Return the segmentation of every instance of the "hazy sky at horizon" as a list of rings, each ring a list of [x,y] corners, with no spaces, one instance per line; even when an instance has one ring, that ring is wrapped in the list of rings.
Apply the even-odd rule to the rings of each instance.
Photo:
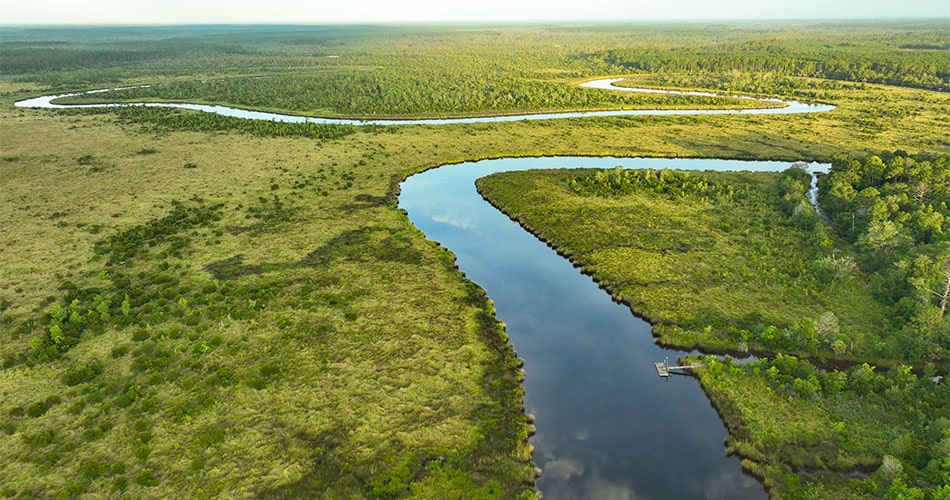
[[[143,24],[294,23],[310,24],[331,23],[527,21],[603,21],[798,19],[867,19],[950,18],[950,1],[944,0],[681,0],[449,0],[433,1],[411,0],[346,0],[342,1],[256,0],[27,0],[7,2],[0,12],[0,25],[21,24]]]

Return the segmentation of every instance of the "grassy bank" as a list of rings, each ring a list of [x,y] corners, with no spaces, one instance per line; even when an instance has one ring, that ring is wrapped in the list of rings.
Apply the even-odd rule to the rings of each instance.
[[[812,264],[822,257],[821,245],[833,244],[823,225],[808,229],[785,216],[777,200],[778,173],[687,173],[666,170],[610,172],[582,171],[578,172],[556,171],[533,174],[506,173],[479,180],[478,185],[483,195],[579,265],[618,298],[627,302],[636,313],[650,320],[661,343],[688,349],[695,347],[730,351],[766,349],[761,337],[766,328],[790,328],[800,319],[815,318],[828,310],[838,313],[843,331],[866,331],[882,319],[868,293],[857,280],[822,284]],[[616,183],[630,182],[629,192],[619,192]]]
[[[937,498],[946,493],[945,437],[950,389],[930,379],[938,369],[945,370],[945,340],[930,344],[946,327],[935,323],[923,331],[899,324],[888,301],[870,285],[874,279],[855,264],[838,276],[829,275],[829,264],[860,253],[818,216],[803,197],[811,176],[793,166],[783,173],[736,173],[602,170],[513,172],[494,174],[476,182],[483,196],[594,277],[607,291],[652,323],[659,342],[687,350],[755,352],[763,359],[741,367],[709,357],[698,376],[730,430],[729,450],[745,458],[745,467],[760,477],[777,497],[874,498],[901,493]],[[801,356],[839,361],[822,370]],[[908,361],[918,352],[936,352],[930,363]],[[894,366],[885,372],[861,360],[876,360]],[[912,343],[924,349],[899,349]]]

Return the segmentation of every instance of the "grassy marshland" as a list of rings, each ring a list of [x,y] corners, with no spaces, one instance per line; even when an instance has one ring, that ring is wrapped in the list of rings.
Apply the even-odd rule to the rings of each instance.
[[[943,26],[897,25],[759,27],[653,26],[464,29],[263,27],[0,29],[0,401],[0,493],[11,496],[191,496],[530,497],[533,477],[517,364],[482,292],[458,274],[448,253],[424,239],[394,207],[400,179],[440,164],[490,157],[570,154],[827,160],[837,153],[868,154],[882,150],[948,151],[949,96],[926,89],[945,78],[946,59],[938,46]],[[633,105],[634,97],[605,96],[573,87],[579,79],[632,73],[643,84],[720,89],[819,100],[839,106],[832,113],[798,116],[643,117],[404,128],[301,127],[229,120],[184,111],[139,109],[46,111],[14,109],[11,102],[45,93],[150,83],[163,98],[215,99],[317,113],[376,114],[463,114],[475,111]],[[816,39],[824,44],[816,57],[841,61],[839,74],[790,65],[764,73],[739,58],[696,74],[683,50],[729,53],[767,35],[768,42],[796,60],[809,58]],[[755,401],[740,412],[749,426],[785,403],[784,381],[737,383],[728,372],[704,382],[723,401]],[[885,485],[918,484],[928,464],[907,459],[937,427],[889,437],[890,456],[904,465]],[[290,103],[285,92],[326,81],[339,88],[328,102]],[[814,486],[806,473],[768,472],[791,496]],[[432,110],[424,100],[446,86],[480,96],[462,110],[448,94]],[[805,438],[807,428],[785,425],[787,442]],[[865,466],[882,456],[864,454],[843,464]],[[722,341],[733,341],[727,326],[712,325]],[[841,313],[839,321],[870,322],[869,318]],[[642,62],[631,59],[630,47],[644,47]],[[777,241],[753,240],[774,250],[785,243]],[[405,96],[377,103],[373,95]],[[766,180],[738,179],[753,188]]]

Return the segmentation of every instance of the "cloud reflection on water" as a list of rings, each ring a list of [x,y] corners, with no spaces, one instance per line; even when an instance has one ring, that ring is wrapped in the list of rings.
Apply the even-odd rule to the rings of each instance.
[[[544,466],[544,477],[547,481],[545,486],[544,493],[546,499],[594,498],[600,500],[635,500],[647,498],[638,494],[631,485],[621,483],[604,478],[597,469],[578,460],[570,458],[561,458],[547,462]]]
[[[454,213],[445,213],[443,214],[435,214],[431,216],[431,219],[436,222],[448,225],[459,229],[468,230],[476,227],[473,223],[471,217],[461,216]]]

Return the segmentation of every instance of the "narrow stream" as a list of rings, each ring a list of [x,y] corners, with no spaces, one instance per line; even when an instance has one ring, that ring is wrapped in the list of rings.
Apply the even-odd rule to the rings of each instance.
[[[232,117],[290,123],[308,123],[364,126],[369,125],[385,126],[396,125],[444,125],[474,123],[523,121],[614,116],[659,115],[736,114],[785,114],[823,112],[835,109],[833,105],[773,99],[762,99],[784,104],[784,107],[748,109],[668,109],[664,110],[646,109],[561,112],[512,115],[430,119],[354,119],[313,117],[257,111],[224,106],[187,103],[159,102],[77,104],[57,104],[52,101],[68,97],[101,93],[113,90],[124,90],[126,88],[104,89],[36,97],[15,102],[15,107],[53,109],[86,108],[100,108],[134,106],[174,108],[194,110]],[[714,96],[718,94],[698,92],[686,92],[614,86],[622,78],[613,78],[584,82],[579,86],[591,89],[630,92],[643,92],[679,95],[699,95]],[[756,98],[744,96],[731,96],[751,100]]]
[[[487,290],[519,356],[525,360],[526,409],[536,416],[535,461],[543,471],[538,486],[546,498],[766,498],[762,484],[742,472],[739,459],[725,456],[726,429],[694,378],[679,376],[660,379],[653,364],[669,356],[671,361],[685,353],[659,348],[653,341],[649,324],[635,317],[627,307],[618,304],[570,263],[483,200],[475,189],[474,180],[494,172],[544,168],[611,167],[721,170],[782,171],[790,163],[706,160],[550,157],[491,160],[444,166],[408,178],[402,185],[399,203],[419,229],[454,252],[465,275]],[[826,166],[811,165],[812,171]]]

